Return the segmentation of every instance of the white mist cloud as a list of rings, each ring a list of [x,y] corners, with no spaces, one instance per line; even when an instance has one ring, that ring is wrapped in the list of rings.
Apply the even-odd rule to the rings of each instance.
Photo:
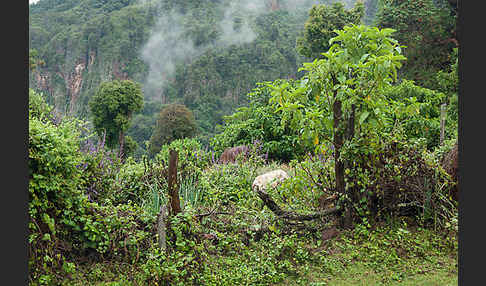
[[[175,73],[176,64],[180,63],[184,63],[188,65],[198,57],[212,47],[226,47],[232,45],[239,45],[252,42],[256,39],[257,35],[248,21],[249,16],[256,16],[270,12],[269,1],[263,0],[228,0],[221,3],[217,8],[223,12],[223,18],[218,24],[221,30],[220,37],[212,44],[215,46],[199,46],[196,48],[194,42],[185,36],[188,32],[185,29],[183,21],[185,16],[174,11],[166,12],[160,16],[157,24],[153,27],[151,36],[141,51],[141,57],[149,66],[149,73],[144,86],[144,94],[150,97],[161,98],[162,92],[168,81],[172,79]],[[285,0],[280,2],[280,9],[284,9],[290,11],[297,9],[309,9],[314,5],[326,1],[310,0]],[[157,0],[138,0],[139,4],[157,3]],[[354,5],[355,0],[341,0],[349,7]],[[335,2],[340,0],[330,1]]]
[[[249,0],[251,1],[234,1],[230,2],[228,7],[225,8],[224,13],[224,17],[220,23],[220,27],[222,31],[222,34],[218,40],[218,43],[224,46],[234,45],[234,44],[238,45],[252,42],[257,36],[248,23],[248,19],[245,15],[251,14],[256,15],[266,12],[266,9],[264,1]]]
[[[141,53],[141,57],[149,66],[149,73],[144,86],[144,93],[150,97],[161,98],[163,89],[167,83],[175,74],[176,64],[181,63],[189,64],[198,57],[209,49],[210,45],[196,47],[193,41],[185,36],[187,33],[183,22],[184,16],[174,11],[170,11],[160,15],[158,22],[152,30],[151,36],[147,42],[142,48]],[[248,23],[247,16],[249,14],[257,15],[266,11],[265,5],[265,1],[257,0],[251,0],[243,1],[233,0],[227,5],[217,7],[223,11],[223,18],[219,23],[222,32],[220,36],[213,44],[217,47],[226,47],[232,45],[238,45],[252,42],[257,36]]]
[[[161,16],[153,29],[152,34],[148,41],[143,47],[141,51],[141,57],[149,66],[150,70],[144,87],[146,93],[151,94],[159,97],[163,88],[172,75],[175,73],[176,64],[180,62],[186,62],[191,60],[202,52],[200,49],[196,49],[192,40],[185,37],[185,30],[182,22],[183,16],[173,11]]]

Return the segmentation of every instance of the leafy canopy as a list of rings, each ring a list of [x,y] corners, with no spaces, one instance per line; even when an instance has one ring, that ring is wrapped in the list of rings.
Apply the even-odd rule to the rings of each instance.
[[[168,144],[177,139],[189,138],[195,135],[197,128],[196,122],[192,113],[186,106],[179,104],[169,104],[160,111],[155,128],[149,142],[149,148],[150,154],[155,155],[160,151],[162,146]]]
[[[347,10],[342,2],[336,2],[331,5],[322,4],[313,6],[309,12],[309,17],[305,24],[303,36],[297,39],[297,50],[301,55],[312,58],[317,58],[322,57],[320,53],[327,51],[330,46],[329,40],[336,35],[335,30],[341,30],[345,25],[354,24],[359,24],[364,15],[364,5],[362,2],[358,1],[352,9]]]
[[[455,14],[453,5],[448,1],[442,0],[437,1],[431,0],[386,0],[377,14],[376,25],[380,28],[392,28],[396,30],[394,37],[401,43],[407,46],[404,53],[408,60],[404,65],[401,71],[405,78],[416,81],[419,85],[430,88],[436,72],[447,67],[451,62],[450,55],[453,49],[458,46],[456,35],[455,18],[458,18]]]
[[[282,125],[289,123],[292,128],[300,131],[303,139],[312,139],[317,146],[323,139],[331,143],[335,133],[343,133],[345,129],[345,123],[334,127],[333,106],[337,101],[342,103],[341,109],[344,118],[349,118],[352,104],[356,109],[356,123],[364,130],[373,130],[384,123],[388,103],[381,93],[384,87],[390,85],[397,76],[397,71],[405,57],[401,55],[401,47],[396,40],[390,37],[394,30],[389,28],[381,29],[359,25],[345,26],[343,30],[336,30],[337,36],[330,40],[331,48],[323,55],[324,59],[317,59],[310,63],[304,63],[301,69],[308,72],[301,81],[300,86],[293,88],[286,83],[274,87],[273,96],[270,100],[283,113]]]
[[[258,83],[256,87],[248,94],[249,102],[249,106],[239,107],[234,114],[224,117],[225,124],[221,128],[221,132],[215,135],[212,139],[211,144],[215,151],[219,154],[223,152],[225,148],[241,145],[250,145],[257,141],[262,143],[262,151],[267,155],[269,160],[279,160],[287,162],[292,159],[296,159],[312,149],[312,143],[303,144],[299,139],[299,133],[286,126],[281,127],[281,112],[277,111],[276,107],[268,102],[273,89],[266,83]],[[290,85],[297,85],[298,81],[289,80]],[[280,81],[276,80],[274,84]]]
[[[142,109],[143,105],[143,97],[140,84],[129,80],[123,80],[121,81],[116,80],[108,82],[103,82],[99,87],[96,93],[89,103],[94,128],[100,137],[106,131],[106,142],[109,147],[114,148],[120,140],[120,135],[124,136],[123,134],[127,131],[130,125],[130,121],[133,113]]]

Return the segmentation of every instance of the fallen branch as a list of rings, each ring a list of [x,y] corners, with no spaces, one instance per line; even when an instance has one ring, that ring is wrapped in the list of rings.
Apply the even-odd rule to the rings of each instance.
[[[283,215],[279,216],[280,218],[289,219],[287,220],[305,221],[317,219],[331,214],[336,213],[338,212],[338,208],[334,207],[329,209],[328,209],[318,212],[311,214],[298,214],[291,212],[285,211],[287,212]]]
[[[199,218],[206,217],[204,216],[219,215],[230,215],[233,213],[225,212],[209,212],[207,213],[201,214],[197,214],[193,217]]]
[[[280,218],[290,220],[301,221],[305,221],[317,219],[334,213],[338,212],[338,208],[335,207],[318,212],[311,214],[298,214],[293,212],[282,210],[270,196],[269,194],[261,190],[257,190],[257,193],[267,207],[276,215]]]

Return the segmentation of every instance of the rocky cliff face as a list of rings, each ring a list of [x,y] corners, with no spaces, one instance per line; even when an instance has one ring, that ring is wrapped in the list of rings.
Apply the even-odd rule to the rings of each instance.
[[[86,102],[93,91],[89,92],[88,87],[94,87],[98,85],[100,81],[107,80],[122,80],[129,79],[128,74],[123,71],[124,65],[120,60],[114,60],[108,63],[103,63],[97,64],[96,59],[96,54],[92,51],[87,58],[76,60],[71,68],[67,68],[59,66],[54,69],[49,69],[40,67],[31,74],[31,86],[43,92],[54,107],[58,113],[69,115],[80,115],[80,113],[86,113],[85,107],[80,106],[80,101]],[[95,73],[99,70],[107,71],[102,78],[94,78],[90,73]]]
[[[69,74],[65,79],[66,83],[66,87],[71,98],[70,99],[69,113],[71,114],[73,111],[80,92],[83,80],[82,74],[86,67],[86,63],[82,62],[79,63],[75,65],[74,71]]]

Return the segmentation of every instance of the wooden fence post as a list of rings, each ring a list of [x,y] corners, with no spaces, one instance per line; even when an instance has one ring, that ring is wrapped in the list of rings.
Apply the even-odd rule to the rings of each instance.
[[[441,105],[440,120],[440,145],[442,146],[444,142],[445,132],[446,111],[447,104],[445,103],[444,103]]]
[[[158,244],[160,249],[163,251],[167,250],[166,249],[166,241],[167,215],[167,205],[162,205],[158,216],[157,223]]]
[[[169,201],[171,206],[170,211],[170,215],[176,215],[181,212],[180,201],[178,192],[177,175],[178,152],[174,150],[169,150],[169,160],[168,179],[168,183]]]

